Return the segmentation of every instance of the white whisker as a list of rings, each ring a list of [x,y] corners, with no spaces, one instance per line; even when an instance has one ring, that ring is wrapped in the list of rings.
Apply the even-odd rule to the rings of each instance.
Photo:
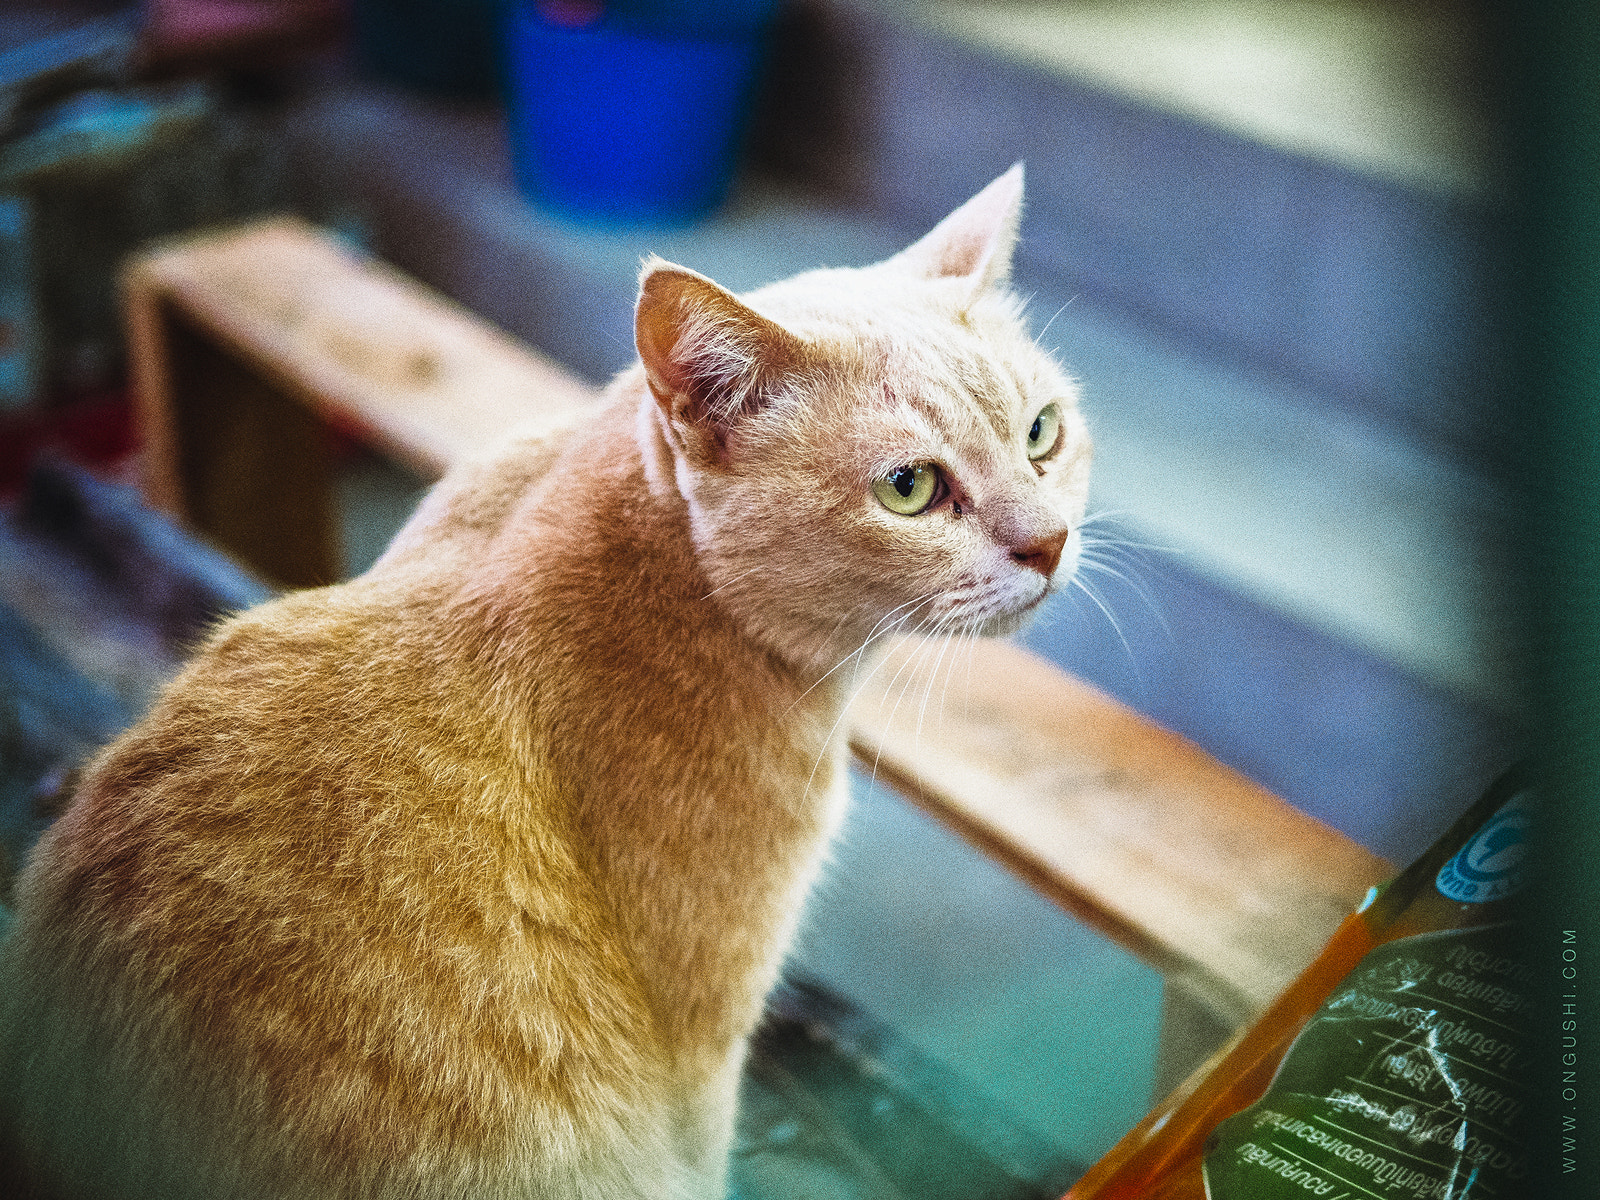
[[[1091,600],[1107,619],[1121,644],[1141,688],[1144,686],[1144,680],[1135,655],[1118,619],[1101,598],[1083,578],[1075,576],[1071,582]]]
[[[979,635],[974,631],[969,631],[969,641],[967,657],[967,685],[963,700],[964,704],[963,714],[964,718],[970,717],[970,699],[972,688],[972,668],[976,655],[976,647]]]
[[[942,725],[949,688],[955,674],[962,650],[971,646],[975,640],[975,635],[970,626],[964,626],[955,635],[956,645],[955,650],[951,655],[950,664],[941,693],[938,718]],[[970,685],[970,655],[969,657],[969,687]]]
[[[761,569],[762,564],[757,564],[723,583],[700,598],[703,600],[708,599],[727,587],[741,580],[756,571]]]
[[[942,623],[939,634],[940,644],[938,656],[928,677],[923,700],[919,710],[915,741],[919,743],[927,708],[939,670],[950,647],[951,637],[942,631],[956,622],[953,616]]]
[[[1129,515],[1127,510],[1109,510],[1098,510],[1086,516],[1079,526],[1079,531],[1085,535],[1086,541],[1099,546],[1126,549],[1146,550],[1182,556],[1182,549],[1160,544],[1133,540],[1120,526],[1119,519]],[[1109,527],[1102,534],[1096,527],[1102,525]]]
[[[856,686],[855,676],[852,677],[853,692],[841,708],[839,714],[825,736],[802,795],[808,796],[810,787],[831,742],[840,725],[846,718],[855,701],[871,682],[873,678],[888,660],[886,656],[876,660],[866,677]],[[892,615],[910,604],[915,604],[919,607],[937,596],[938,592],[930,592],[916,601],[911,601],[901,605],[888,616],[878,622],[873,631],[857,650],[843,659],[830,670],[829,674],[851,658],[858,658],[869,642],[876,637],[884,637],[902,627],[916,612],[916,608],[912,608],[898,617],[886,628],[881,628]],[[819,680],[812,687],[818,686]]]
[[[933,639],[926,636],[891,680],[886,690],[892,690],[902,675],[909,669],[911,671],[894,702],[885,724],[891,726],[899,708],[916,677],[919,662],[929,652]],[[870,777],[872,783],[875,783],[883,747],[881,741],[875,757]],[[941,627],[946,618],[941,618],[934,628]],[[920,722],[916,737],[920,738]]]
[[[920,605],[938,596],[935,590],[896,607],[878,621],[859,646],[839,660],[793,701],[786,713],[806,697],[844,664],[854,659],[859,667],[861,658],[868,647],[876,640],[889,635],[906,619],[913,615],[915,610],[896,621],[895,614],[911,605]],[[844,621],[843,617],[835,627],[835,634]]]
[[[1096,543],[1081,553],[1079,563],[1083,575],[1093,574],[1114,580],[1135,594],[1170,637],[1171,631],[1165,613],[1146,582],[1135,574],[1136,568],[1146,566],[1136,555],[1126,554],[1124,547],[1109,543]],[[1117,558],[1118,552],[1124,552],[1121,558]]]
[[[1075,296],[1070,298],[1058,308],[1042,329],[1034,337],[1032,342],[1037,346],[1055,320],[1076,300]]]

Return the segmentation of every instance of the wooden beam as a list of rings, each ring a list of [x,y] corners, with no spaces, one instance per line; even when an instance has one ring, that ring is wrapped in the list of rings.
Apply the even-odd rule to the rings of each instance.
[[[494,446],[510,428],[558,424],[569,413],[594,401],[595,391],[549,360],[396,270],[357,254],[300,220],[285,218],[175,242],[135,260],[124,276],[124,303],[137,414],[145,448],[145,491],[152,504],[181,516],[281,584],[327,582],[336,556],[321,450],[296,415],[301,411],[353,434],[431,480],[453,463]],[[262,521],[252,514],[287,511],[287,519]]]
[[[982,640],[963,648],[949,688],[929,673],[938,655],[917,639],[896,644],[851,705],[852,745],[862,763],[1085,922],[1150,962],[1230,1024],[1254,1018],[1309,963],[1368,888],[1393,874],[1392,865],[1269,793],[1193,745],[1012,643]]]

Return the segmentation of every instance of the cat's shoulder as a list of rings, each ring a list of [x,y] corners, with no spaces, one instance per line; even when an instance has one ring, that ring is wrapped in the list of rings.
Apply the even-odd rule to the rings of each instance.
[[[570,450],[589,411],[583,410],[514,430],[489,451],[461,462],[435,484],[374,566],[379,573],[424,566],[435,567],[481,553],[501,530],[514,510],[544,481],[558,461]]]

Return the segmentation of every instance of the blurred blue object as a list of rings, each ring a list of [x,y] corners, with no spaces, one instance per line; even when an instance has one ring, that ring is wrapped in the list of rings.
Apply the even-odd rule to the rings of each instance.
[[[495,31],[497,0],[355,0],[352,6],[352,24],[357,55],[363,69],[383,81],[426,92],[450,96],[487,98],[497,91]]]
[[[722,201],[732,177],[774,0],[745,0],[725,6],[699,6],[653,0],[607,6],[568,2],[512,5],[507,32],[510,137],[519,188],[529,199],[578,218],[629,223],[683,223],[704,213]]]

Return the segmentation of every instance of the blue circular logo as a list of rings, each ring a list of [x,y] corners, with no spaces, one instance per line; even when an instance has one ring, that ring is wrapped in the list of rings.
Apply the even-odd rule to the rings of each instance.
[[[1508,800],[1438,872],[1435,882],[1439,892],[1451,900],[1467,903],[1483,903],[1505,898],[1519,891],[1527,883],[1526,856],[1528,830],[1532,818],[1533,792],[1525,789]]]

